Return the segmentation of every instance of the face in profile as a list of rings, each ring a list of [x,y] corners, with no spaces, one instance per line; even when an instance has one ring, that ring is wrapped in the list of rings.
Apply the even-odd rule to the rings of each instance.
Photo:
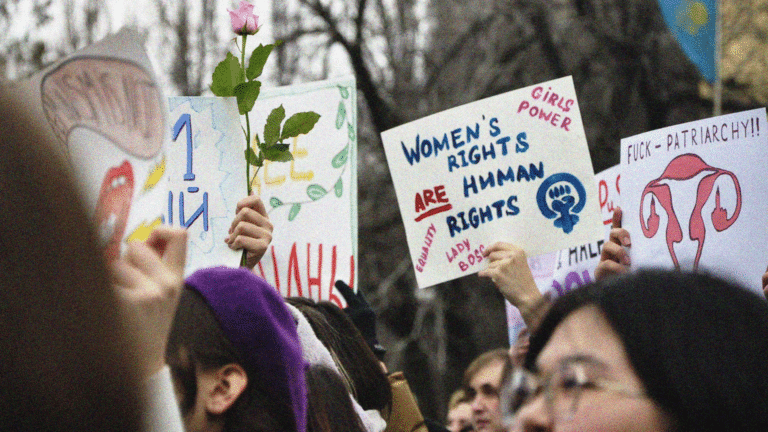
[[[515,412],[514,419],[509,426],[511,431],[606,431],[654,432],[670,430],[671,423],[668,417],[644,392],[643,384],[634,372],[620,339],[597,307],[587,306],[573,312],[559,324],[536,360],[536,370],[526,376],[518,370],[513,377],[511,410]]]

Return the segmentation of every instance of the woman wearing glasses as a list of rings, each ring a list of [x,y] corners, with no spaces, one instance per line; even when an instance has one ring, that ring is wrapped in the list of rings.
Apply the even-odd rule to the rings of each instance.
[[[573,292],[555,301],[531,339],[524,369],[517,370],[507,377],[501,394],[504,422],[514,431],[768,431],[768,307],[764,299],[731,284],[707,275],[675,272],[645,271],[615,279],[609,279]]]

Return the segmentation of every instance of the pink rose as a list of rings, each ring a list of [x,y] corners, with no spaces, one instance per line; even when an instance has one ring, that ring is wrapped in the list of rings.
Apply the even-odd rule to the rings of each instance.
[[[237,10],[233,11],[228,11],[230,15],[233,32],[239,35],[254,35],[258,30],[258,17],[253,12],[254,5],[242,0]]]

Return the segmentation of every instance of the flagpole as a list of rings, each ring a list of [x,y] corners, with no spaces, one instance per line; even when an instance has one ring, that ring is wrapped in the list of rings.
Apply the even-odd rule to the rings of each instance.
[[[722,60],[722,10],[721,8],[722,0],[717,0],[715,13],[716,17],[715,42],[715,59],[714,57],[716,75],[714,85],[714,99],[713,116],[720,116],[722,113],[722,95],[723,91],[722,78],[722,68],[721,64]]]

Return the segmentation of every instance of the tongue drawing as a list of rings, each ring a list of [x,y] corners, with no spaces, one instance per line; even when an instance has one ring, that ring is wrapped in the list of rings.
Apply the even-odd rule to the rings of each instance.
[[[95,212],[94,221],[96,225],[100,239],[104,248],[105,259],[110,262],[117,258],[120,252],[120,246],[126,227],[131,204],[134,187],[134,180],[132,166],[126,159],[119,167],[114,167],[108,170],[103,180],[100,193]]]

